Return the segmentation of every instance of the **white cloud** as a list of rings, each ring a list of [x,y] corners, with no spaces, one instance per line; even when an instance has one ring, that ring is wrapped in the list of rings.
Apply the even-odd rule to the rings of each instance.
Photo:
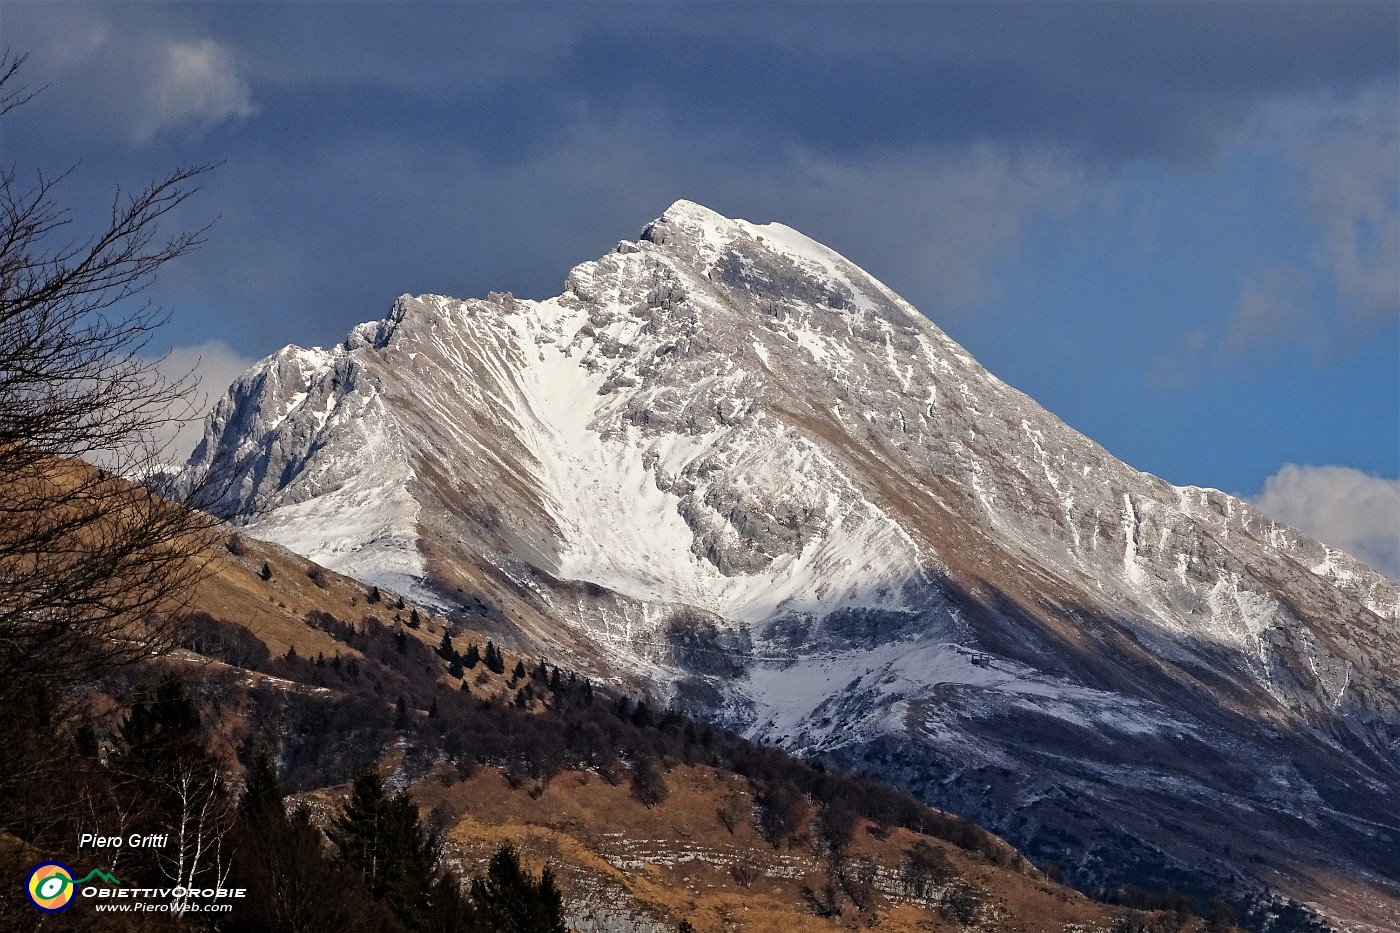
[[[247,370],[254,361],[244,357],[218,340],[210,340],[198,345],[174,347],[155,366],[162,376],[173,382],[184,378],[193,388],[181,410],[170,413],[176,420],[157,431],[154,438],[163,451],[163,460],[182,464],[202,436],[203,418],[238,376]]]
[[[1397,142],[1396,102],[1393,97],[1373,105],[1354,108],[1323,125],[1315,136],[1307,141],[1304,157],[1308,209],[1321,227],[1318,261],[1332,273],[1343,295],[1353,304],[1354,312],[1364,323],[1372,319],[1400,314],[1400,213],[1397,209],[1397,186],[1400,182],[1400,147]]]
[[[1266,482],[1260,494],[1252,499],[1252,504],[1266,513],[1358,558],[1392,579],[1400,581],[1400,480],[1386,479],[1346,467],[1287,464]]]
[[[232,54],[227,49],[211,39],[188,41],[166,39],[158,42],[154,54],[154,67],[147,91],[147,111],[133,128],[134,137],[142,143],[164,129],[183,126],[204,127],[214,126],[230,118],[247,118],[255,113],[250,86],[240,75]]]
[[[1343,99],[1330,92],[1277,100],[1259,109],[1243,131],[1244,150],[1286,168],[1286,199],[1294,205],[1311,241],[1308,256],[1292,266],[1257,261],[1242,268],[1238,297],[1220,336],[1210,338],[1214,351],[1169,349],[1147,377],[1150,384],[1160,388],[1184,389],[1207,368],[1300,346],[1317,359],[1346,349],[1400,314],[1400,109],[1393,86],[1385,84]]]
[[[196,32],[195,24],[182,24],[167,11],[162,15],[154,3],[130,6],[10,3],[4,7],[4,24],[16,50],[31,53],[23,74],[25,84],[46,89],[36,110],[59,114],[63,118],[45,129],[48,136],[71,137],[86,150],[96,137],[113,136],[143,146],[163,132],[174,130],[205,130],[235,119],[247,119],[257,112],[248,75],[252,72],[249,52]]]

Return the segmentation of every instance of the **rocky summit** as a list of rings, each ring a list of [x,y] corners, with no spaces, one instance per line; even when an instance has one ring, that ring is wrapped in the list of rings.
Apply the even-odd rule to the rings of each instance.
[[[1217,490],[1175,486],[1129,467],[985,369],[905,300],[835,252],[781,224],[753,225],[680,200],[630,242],[573,269],[556,299],[400,297],[384,320],[359,325],[334,349],[286,348],[256,364],[220,400],[179,482],[196,483],[216,469],[228,490],[219,508],[251,534],[486,626],[521,650],[647,690],[755,737],[892,781],[935,805],[973,816],[1089,890],[1132,885],[1205,894],[1267,889],[1318,904],[1341,924],[1381,930],[1400,913],[1400,589],[1371,569]]]

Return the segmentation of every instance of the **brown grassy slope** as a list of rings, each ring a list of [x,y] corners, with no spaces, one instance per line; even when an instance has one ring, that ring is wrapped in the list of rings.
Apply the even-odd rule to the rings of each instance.
[[[450,839],[468,869],[478,870],[501,842],[513,841],[534,864],[554,863],[566,895],[580,902],[629,903],[635,912],[673,926],[687,918],[700,933],[734,930],[768,933],[796,930],[880,929],[895,932],[963,929],[961,924],[942,915],[936,904],[948,887],[930,901],[916,902],[904,892],[899,873],[905,851],[920,838],[943,851],[958,873],[984,899],[975,921],[982,929],[1024,931],[1109,928],[1120,912],[1039,878],[1002,868],[945,843],[900,828],[879,839],[868,822],[861,822],[847,856],[850,863],[868,859],[876,866],[876,896],[864,911],[843,895],[840,916],[818,917],[803,889],[821,889],[828,860],[815,854],[810,831],[794,844],[775,849],[760,837],[751,823],[739,823],[732,835],[718,818],[716,803],[732,792],[748,795],[747,780],[703,766],[677,766],[665,776],[670,796],[652,809],[634,800],[625,781],[615,787],[591,772],[570,771],[557,776],[538,798],[527,785],[513,789],[495,769],[484,769],[467,780],[444,784],[429,777],[413,788],[421,806],[451,815]],[[735,879],[746,861],[756,867],[756,877],[746,885]]]
[[[370,586],[326,569],[279,546],[238,535],[225,535],[213,549],[213,557],[187,609],[241,624],[259,638],[276,658],[293,648],[303,657],[326,655],[359,656],[359,652],[306,623],[307,613],[324,612],[353,625],[370,615],[391,626],[397,618],[405,622],[416,607],[423,624],[416,630],[405,627],[406,633],[435,648],[449,622],[429,608],[406,601],[403,609],[395,608],[400,595],[383,589],[379,603],[369,603]],[[484,647],[487,637],[453,625],[454,641],[464,648],[470,640]],[[259,575],[265,561],[273,575],[264,582]],[[227,542],[235,537],[237,554],[230,551]]]

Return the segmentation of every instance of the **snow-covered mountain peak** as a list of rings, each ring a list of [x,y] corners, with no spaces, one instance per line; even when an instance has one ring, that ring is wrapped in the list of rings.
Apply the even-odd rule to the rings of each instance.
[[[1219,825],[1252,806],[1229,769],[1205,774],[1162,763],[1157,777],[1115,771],[1123,743],[1164,757],[1186,736],[1232,760],[1253,755],[1277,776],[1305,767],[1274,744],[1279,730],[1326,746],[1330,781],[1400,788],[1400,590],[1377,573],[1220,492],[1175,487],[1129,467],[994,376],[886,286],[827,247],[781,224],[752,224],[679,200],[633,241],[572,269],[558,298],[401,296],[385,319],[361,325],[332,350],[287,348],[252,367],[217,406],[185,475],[195,481],[217,465],[235,466],[227,510],[250,530],[331,566],[471,616],[522,647],[677,697],[751,733],[833,755],[895,742],[913,775],[935,771],[952,786],[983,767],[1046,776],[1104,803],[1120,826],[1138,825],[1132,808],[1145,793],[1179,801],[1217,800]],[[1071,765],[1088,734],[1106,750],[1104,768]]]
[[[655,241],[645,233],[650,230],[669,230],[679,232],[694,238],[708,240],[720,246],[735,234],[741,222],[727,217],[699,203],[685,199],[678,199],[657,218],[644,228],[643,239]]]
[[[907,326],[913,320],[926,327],[929,322],[885,285],[829,247],[781,223],[758,224],[726,217],[692,201],[680,200],[643,229],[639,244],[653,244],[677,255],[699,273],[726,291],[738,291],[774,301],[820,306],[846,316],[874,316]]]
[[[379,320],[362,323],[351,330],[344,342],[344,346],[348,351],[363,348],[380,349],[388,345],[396,329],[415,308],[421,305],[424,300],[435,296],[416,296],[404,294],[397,299],[386,316]]]

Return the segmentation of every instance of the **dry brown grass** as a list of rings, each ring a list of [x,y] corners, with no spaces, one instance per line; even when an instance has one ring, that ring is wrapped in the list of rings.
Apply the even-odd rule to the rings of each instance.
[[[221,541],[212,547],[213,561],[190,602],[189,609],[243,625],[267,645],[273,656],[285,655],[291,647],[302,657],[314,657],[317,653],[359,656],[359,652],[305,623],[308,612],[326,612],[347,623],[357,624],[368,615],[390,625],[397,614],[407,620],[412,604],[408,602],[403,610],[394,609],[398,595],[383,589],[380,603],[368,603],[369,586],[322,568],[320,586],[309,576],[318,565],[277,546],[240,535],[240,555],[231,554]],[[442,635],[444,620],[419,605],[422,627],[404,630],[434,648]],[[258,575],[265,561],[273,574],[266,582]]]
[[[537,870],[547,861],[554,865],[568,899],[602,891],[637,912],[674,925],[687,918],[700,933],[740,930],[752,933],[869,929],[912,933],[963,928],[945,919],[933,905],[911,902],[898,891],[897,879],[904,852],[920,835],[899,828],[880,839],[860,825],[848,857],[868,857],[880,868],[886,890],[876,898],[874,913],[858,911],[847,899],[841,917],[817,917],[803,895],[803,885],[819,885],[826,864],[805,841],[774,850],[746,821],[731,835],[718,817],[719,802],[734,788],[747,794],[747,781],[707,767],[678,766],[666,775],[670,796],[651,810],[631,798],[626,780],[614,786],[591,772],[569,771],[555,777],[538,797],[529,784],[513,790],[498,770],[485,768],[467,780],[447,782],[431,774],[413,788],[424,812],[437,808],[453,815],[449,837],[468,870],[479,870],[501,842],[512,841]],[[1107,929],[1116,911],[1044,880],[996,866],[939,840],[927,840],[945,852],[959,874],[987,893],[992,912],[983,928],[1010,931],[1064,930],[1068,924]],[[760,865],[758,878],[747,888],[734,881],[728,865],[748,857]]]

